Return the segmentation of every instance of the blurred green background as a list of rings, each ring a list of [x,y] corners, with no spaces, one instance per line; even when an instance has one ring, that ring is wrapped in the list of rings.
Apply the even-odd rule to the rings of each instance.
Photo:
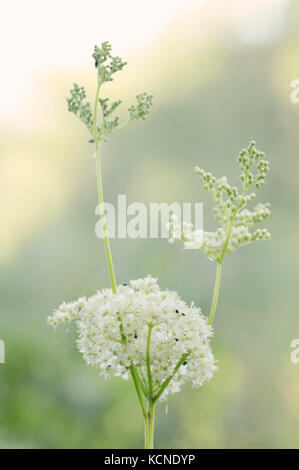
[[[193,171],[195,164],[237,182],[239,168],[236,159],[238,152],[254,138],[271,162],[270,177],[258,196],[261,202],[271,201],[273,214],[266,225],[272,233],[272,240],[244,248],[228,258],[224,266],[222,289],[215,323],[214,352],[220,366],[212,381],[197,391],[188,388],[170,398],[168,415],[160,404],[157,417],[156,446],[162,448],[299,448],[299,366],[290,362],[290,341],[299,337],[298,304],[298,160],[299,106],[290,101],[290,82],[299,76],[299,4],[295,1],[265,0],[187,2],[186,7],[174,10],[174,3],[165,2],[163,13],[167,21],[159,25],[159,2],[154,2],[151,18],[130,6],[117,27],[119,39],[114,50],[129,38],[126,57],[130,63],[105,92],[130,104],[136,92],[145,90],[155,95],[155,106],[149,119],[118,133],[103,146],[103,162],[105,200],[115,203],[118,194],[126,194],[128,202],[204,201],[204,229],[215,228],[211,212],[211,202]],[[31,0],[34,18],[27,11],[28,29],[33,28],[31,45],[27,50],[20,33],[14,51],[7,57],[18,72],[17,84],[30,83],[24,102],[14,90],[15,74],[11,86],[4,89],[1,113],[0,207],[2,224],[0,235],[0,337],[6,344],[6,364],[0,364],[0,448],[130,448],[143,446],[143,422],[131,382],[115,380],[105,383],[95,369],[87,368],[76,349],[74,332],[59,328],[56,332],[47,326],[46,318],[62,301],[88,295],[109,284],[102,243],[95,235],[95,208],[97,201],[93,153],[86,130],[66,109],[65,99],[74,80],[86,86],[92,100],[95,87],[95,72],[90,57],[94,43],[114,39],[103,35],[101,24],[112,29],[118,12],[105,11],[105,2],[91,2],[95,8],[92,16],[98,16],[98,29],[87,35],[88,23],[76,32],[72,24],[72,8],[59,16],[59,5],[51,27],[52,35],[46,50],[40,52],[40,61],[47,65],[32,70],[25,65],[37,43],[42,40],[42,24],[48,20]],[[112,240],[112,246],[118,281],[123,282],[150,274],[158,277],[161,286],[176,290],[188,301],[194,300],[207,314],[212,294],[216,266],[199,254],[170,245],[164,240],[127,240]],[[149,20],[153,21],[151,35],[140,44],[132,37],[130,26],[134,23],[146,29]],[[53,66],[47,54],[60,48],[70,48],[72,60]],[[82,26],[89,14],[87,2],[81,2]],[[82,43],[77,62],[72,40]],[[55,36],[56,25],[66,36]],[[2,47],[9,48],[9,36]]]

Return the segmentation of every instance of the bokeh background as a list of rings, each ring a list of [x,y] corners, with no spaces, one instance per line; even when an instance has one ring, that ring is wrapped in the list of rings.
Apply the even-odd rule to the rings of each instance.
[[[235,183],[239,175],[236,155],[253,137],[271,161],[271,175],[259,195],[260,201],[272,201],[272,217],[266,225],[272,233],[272,240],[246,247],[227,259],[215,325],[214,350],[220,369],[211,382],[197,391],[188,388],[170,398],[168,415],[163,404],[158,408],[156,446],[162,448],[299,448],[299,366],[290,362],[290,340],[299,337],[298,304],[298,180],[299,106],[290,101],[291,81],[299,77],[299,3],[294,0],[233,0],[93,1],[11,1],[3,6],[1,18],[0,131],[0,202],[1,220],[0,243],[0,337],[6,344],[6,364],[0,364],[0,448],[130,448],[143,446],[143,425],[132,384],[118,380],[105,383],[95,369],[87,368],[76,349],[74,331],[52,330],[46,323],[46,318],[62,301],[88,295],[109,284],[102,243],[95,235],[95,207],[97,201],[93,152],[86,129],[67,111],[65,99],[74,80],[87,87],[90,100],[94,96],[96,77],[91,55],[94,44],[109,40],[113,45],[113,51],[128,61],[127,67],[106,90],[108,96],[121,97],[126,105],[132,102],[136,93],[145,90],[155,95],[155,106],[149,119],[117,134],[105,145],[103,163],[105,198],[114,203],[118,194],[126,194],[128,202],[204,201],[204,226],[206,230],[215,228],[209,195],[204,193],[192,167],[197,164],[219,176],[225,174]],[[164,240],[112,240],[118,282],[151,274],[159,277],[161,285],[178,291],[189,301],[194,300],[207,314],[212,294],[216,266],[199,254],[170,245]]]

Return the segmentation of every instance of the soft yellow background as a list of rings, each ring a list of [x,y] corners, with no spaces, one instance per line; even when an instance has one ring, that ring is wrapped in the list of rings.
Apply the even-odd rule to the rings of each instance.
[[[290,363],[290,341],[299,337],[298,304],[298,160],[299,106],[290,102],[290,82],[299,76],[299,2],[282,0],[136,1],[11,1],[2,8],[0,30],[0,206],[1,220],[0,243],[0,337],[6,344],[6,364],[0,364],[0,447],[97,448],[142,447],[142,420],[131,383],[116,380],[106,384],[94,369],[87,368],[75,347],[73,331],[51,330],[46,323],[47,316],[63,300],[70,300],[109,285],[102,243],[94,235],[96,192],[93,151],[84,128],[67,110],[65,99],[74,81],[87,87],[89,98],[93,99],[96,77],[91,55],[94,44],[109,39],[115,53],[123,56],[129,63],[107,90],[107,94],[124,100],[124,107],[133,101],[135,93],[144,90],[155,94],[155,106],[149,119],[117,134],[105,145],[103,159],[105,199],[114,203],[118,194],[126,193],[128,202],[173,201],[204,201],[204,229],[214,228],[210,201],[192,170],[196,164],[220,176],[225,174],[236,183],[239,172],[236,155],[253,137],[272,163],[268,183],[260,192],[260,200],[272,202],[272,215],[267,225],[272,233],[272,240],[244,248],[227,260],[215,325],[214,350],[220,369],[211,382],[198,391],[187,389],[169,400],[169,413],[162,404],[157,415],[156,447],[267,447],[299,447],[299,366]],[[207,314],[212,294],[215,266],[199,254],[171,246],[164,240],[114,240],[112,244],[118,280],[122,282],[149,274],[159,277],[162,286],[178,290],[185,299],[195,301]]]

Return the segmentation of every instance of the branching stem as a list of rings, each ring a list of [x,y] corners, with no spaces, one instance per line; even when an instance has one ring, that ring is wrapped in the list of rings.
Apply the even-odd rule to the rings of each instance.
[[[183,363],[187,358],[189,356],[190,352],[189,352],[182,354],[182,355],[180,359],[176,365],[174,369],[172,374],[163,382],[158,392],[155,396],[154,399],[154,403],[157,402],[172,379]]]

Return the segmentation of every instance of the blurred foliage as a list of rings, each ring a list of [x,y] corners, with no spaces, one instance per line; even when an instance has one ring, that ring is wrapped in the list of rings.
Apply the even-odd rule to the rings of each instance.
[[[224,277],[215,324],[214,350],[220,369],[211,382],[199,391],[188,389],[170,399],[168,415],[163,404],[158,410],[156,439],[158,447],[209,447],[299,447],[299,367],[290,363],[290,341],[299,336],[297,270],[299,223],[296,216],[298,197],[298,153],[299,107],[289,102],[290,81],[299,76],[298,53],[299,5],[290,1],[286,6],[285,27],[272,40],[248,43],[221,37],[202,43],[196,27],[188,36],[184,28],[168,30],[159,44],[153,44],[149,60],[156,67],[149,69],[147,63],[137,62],[134,69],[145,69],[149,80],[139,86],[154,92],[156,105],[150,119],[116,135],[104,148],[104,185],[106,201],[115,202],[118,194],[127,194],[127,202],[174,201],[204,201],[204,226],[214,228],[209,203],[192,169],[197,165],[233,179],[238,175],[237,154],[253,137],[272,163],[269,180],[262,190],[263,200],[272,202],[272,216],[267,225],[272,233],[272,241],[246,248],[224,263]],[[25,130],[1,136],[1,210],[4,229],[1,234],[0,296],[1,300],[0,336],[6,343],[6,364],[0,364],[0,448],[92,448],[141,447],[143,439],[142,420],[131,383],[117,380],[105,384],[95,370],[87,368],[76,350],[73,332],[53,331],[46,325],[46,317],[61,301],[88,295],[109,284],[102,244],[94,235],[96,194],[93,151],[81,126],[66,110],[65,98],[73,76],[62,72],[61,76],[49,77],[43,84],[40,99],[48,106],[46,116]],[[118,282],[151,274],[159,277],[162,286],[178,290],[185,299],[194,300],[207,313],[212,294],[215,266],[200,255],[171,246],[164,240],[112,240]],[[177,57],[173,44],[179,43],[180,68],[173,67]]]

